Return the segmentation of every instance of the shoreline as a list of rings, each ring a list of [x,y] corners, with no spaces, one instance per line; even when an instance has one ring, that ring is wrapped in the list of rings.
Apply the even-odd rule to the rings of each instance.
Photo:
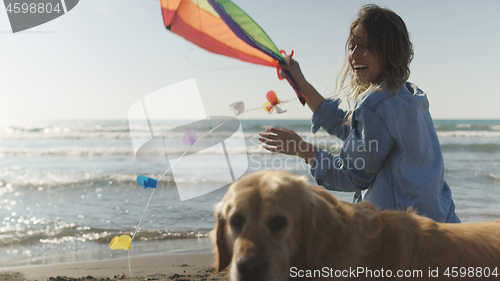
[[[118,250],[111,250],[108,244],[99,244],[95,243],[92,246],[78,249],[65,249],[62,247],[55,251],[46,251],[41,254],[32,255],[28,256],[24,255],[12,256],[0,256],[0,270],[7,268],[18,268],[34,266],[42,266],[67,263],[73,263],[114,260],[119,259],[126,259],[128,255],[128,251]],[[208,253],[212,252],[213,246],[209,238],[196,238],[194,239],[173,239],[150,241],[135,241],[131,244],[130,254],[131,258],[155,255],[199,254]]]
[[[198,253],[196,254],[164,254],[135,257],[130,258],[133,280],[145,280],[172,281],[191,280],[195,281],[202,280],[226,280],[226,271],[215,275],[215,256],[211,253]],[[66,263],[46,265],[37,265],[29,266],[0,268],[0,280],[17,281],[28,280],[32,281],[51,280],[63,281],[84,280],[132,280],[129,273],[128,258],[96,261]]]

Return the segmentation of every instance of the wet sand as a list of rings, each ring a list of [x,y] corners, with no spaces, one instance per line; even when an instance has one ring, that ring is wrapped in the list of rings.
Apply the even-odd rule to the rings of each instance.
[[[54,281],[63,281],[90,280],[94,281],[115,280],[132,280],[129,272],[128,259],[118,259],[114,260],[109,260],[90,262],[69,263],[6,268],[0,268],[0,280],[5,281],[20,281],[24,280],[37,281],[47,280]],[[194,280],[227,280],[227,273],[223,272],[219,274],[215,273],[213,254],[183,254],[181,255],[157,255],[131,258],[132,274],[133,280],[181,281]]]

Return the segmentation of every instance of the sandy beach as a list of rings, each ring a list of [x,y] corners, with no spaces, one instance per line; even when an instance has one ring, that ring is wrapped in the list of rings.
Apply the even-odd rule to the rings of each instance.
[[[128,259],[117,259],[114,260],[46,265],[22,267],[4,268],[0,268],[0,280],[5,281],[19,281],[23,280],[38,281],[47,280],[56,281],[62,281],[91,280],[95,281],[114,280],[131,280],[129,272]],[[226,271],[215,275],[214,260],[214,254],[184,254],[182,255],[157,255],[131,258],[133,280],[182,281],[193,280],[226,280]]]

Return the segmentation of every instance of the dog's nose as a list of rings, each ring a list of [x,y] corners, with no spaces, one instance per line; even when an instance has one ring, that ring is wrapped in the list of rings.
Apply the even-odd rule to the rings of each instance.
[[[249,258],[239,261],[237,265],[237,268],[243,280],[259,280],[264,277],[266,270],[267,272],[268,265],[267,261],[259,256],[255,257]]]

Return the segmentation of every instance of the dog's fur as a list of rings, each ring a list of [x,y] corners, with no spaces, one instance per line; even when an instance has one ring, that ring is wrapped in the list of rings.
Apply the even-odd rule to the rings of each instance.
[[[224,198],[216,207],[216,225],[211,234],[215,246],[216,262],[216,272],[229,268],[232,281],[261,280],[266,281],[303,280],[331,280],[336,270],[355,270],[360,267],[374,271],[391,270],[394,277],[398,270],[422,270],[422,276],[402,280],[442,280],[446,269],[465,267],[489,267],[491,271],[500,265],[500,221],[484,223],[448,224],[438,223],[416,214],[396,211],[379,211],[370,203],[349,204],[339,201],[321,187],[310,186],[305,178],[278,171],[264,171],[249,175],[233,183]],[[305,277],[292,278],[291,267]],[[439,278],[429,277],[430,272],[439,269]],[[363,280],[371,279],[369,275],[362,274],[357,276]],[[326,279],[325,274],[325,270],[331,273]],[[483,277],[475,280],[491,280]]]

